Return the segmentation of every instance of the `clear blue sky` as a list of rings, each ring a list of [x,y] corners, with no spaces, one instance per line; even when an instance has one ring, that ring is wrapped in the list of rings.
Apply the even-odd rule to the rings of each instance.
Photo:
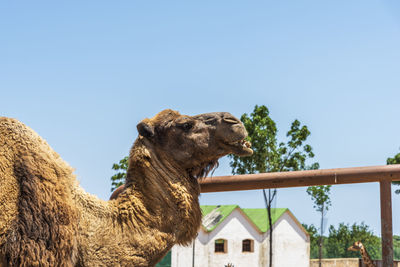
[[[228,111],[237,116],[252,111],[254,105],[266,105],[277,123],[281,139],[295,118],[308,126],[312,133],[309,141],[322,168],[383,165],[388,157],[400,152],[400,2],[395,0],[329,1],[79,1],[58,2],[40,1],[1,1],[0,6],[0,115],[18,118],[42,135],[58,153],[75,168],[82,187],[106,200],[110,194],[111,165],[126,155],[137,134],[136,125],[141,119],[152,116],[164,108],[171,108],[190,115],[214,111]],[[364,222],[372,227],[376,234],[380,234],[379,184],[336,185],[332,190],[332,206],[328,214],[328,224]],[[289,208],[301,222],[319,224],[319,218],[304,188],[279,190],[276,206]],[[261,191],[202,194],[201,204],[238,204],[244,207],[263,207]],[[394,232],[400,236],[400,196],[393,194],[393,208]],[[227,159],[223,159],[215,175],[225,175],[231,172]]]

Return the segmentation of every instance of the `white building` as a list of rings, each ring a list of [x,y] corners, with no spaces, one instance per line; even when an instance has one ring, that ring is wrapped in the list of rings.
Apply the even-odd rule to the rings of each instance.
[[[222,267],[230,263],[237,267],[261,267],[268,266],[269,260],[269,235],[266,209],[242,209],[236,205],[223,205],[221,206],[202,206],[203,217],[202,226],[194,243],[186,247],[180,246],[174,246],[172,249],[171,260],[171,267]],[[302,226],[288,209],[272,209],[273,239],[273,266],[278,267],[309,267],[309,252],[310,248],[309,235]]]

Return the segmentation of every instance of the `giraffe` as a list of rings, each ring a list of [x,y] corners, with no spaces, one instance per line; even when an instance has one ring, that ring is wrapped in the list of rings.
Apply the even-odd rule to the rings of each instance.
[[[364,246],[361,242],[362,241],[356,241],[352,246],[347,249],[350,251],[360,251],[364,265],[367,267],[377,267],[373,262]]]

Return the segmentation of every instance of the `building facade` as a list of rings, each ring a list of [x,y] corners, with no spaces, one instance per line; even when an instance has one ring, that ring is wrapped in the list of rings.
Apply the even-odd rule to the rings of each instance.
[[[230,263],[237,267],[261,267],[268,266],[269,260],[269,238],[267,218],[267,213],[265,209],[242,209],[236,205],[224,205],[222,206],[202,206],[203,216],[202,226],[199,231],[198,236],[192,244],[186,247],[182,246],[173,246],[171,256],[171,266],[174,267],[221,267]],[[272,209],[273,237],[273,266],[278,267],[309,267],[310,262],[309,255],[310,246],[309,235],[293,215],[288,209]]]

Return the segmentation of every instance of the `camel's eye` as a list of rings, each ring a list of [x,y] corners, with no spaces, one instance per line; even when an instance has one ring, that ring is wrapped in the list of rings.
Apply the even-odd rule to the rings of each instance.
[[[182,125],[182,129],[186,131],[188,131],[193,128],[193,124],[191,123],[185,123]]]
[[[215,125],[217,121],[215,118],[209,118],[211,119],[206,119],[204,123],[208,125]]]

